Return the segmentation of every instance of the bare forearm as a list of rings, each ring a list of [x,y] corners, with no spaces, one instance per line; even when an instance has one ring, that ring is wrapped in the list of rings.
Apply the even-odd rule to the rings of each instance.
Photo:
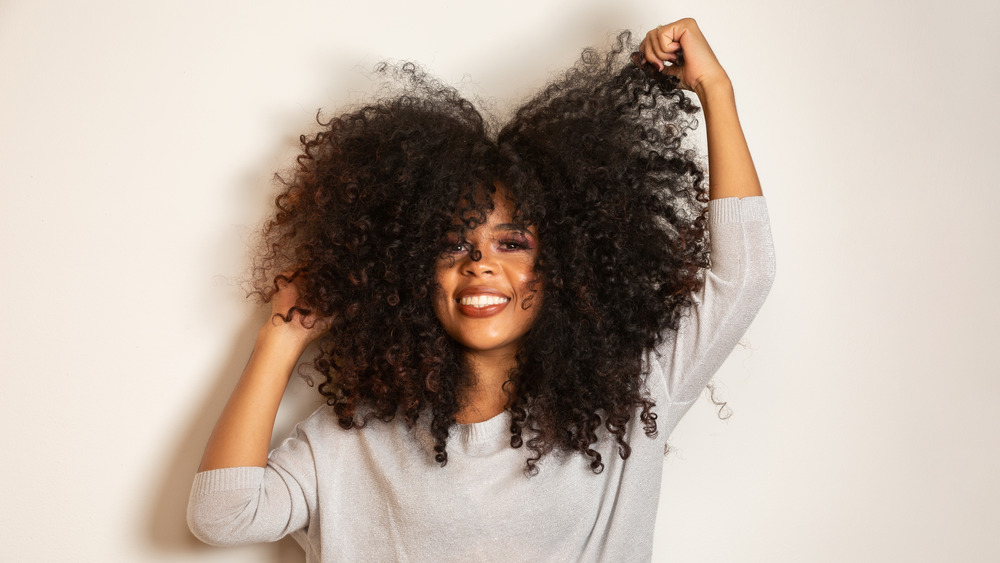
[[[299,351],[267,339],[260,335],[257,340],[253,354],[216,425],[206,448],[199,471],[231,467],[256,466],[262,467],[266,465],[275,417],[285,388],[299,355]]]
[[[702,84],[695,88],[705,114],[707,130],[709,159],[709,191],[711,199],[730,197],[745,197],[762,195],[761,187],[738,116],[731,82],[726,77],[709,84]]]

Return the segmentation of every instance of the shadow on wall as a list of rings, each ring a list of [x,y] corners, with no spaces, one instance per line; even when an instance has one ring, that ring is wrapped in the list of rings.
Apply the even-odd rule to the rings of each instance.
[[[146,530],[148,541],[154,549],[165,552],[194,554],[215,549],[197,540],[189,531],[186,522],[186,510],[191,484],[209,436],[245,365],[264,314],[251,317],[235,336],[233,346],[223,365],[213,371],[217,375],[217,382],[185,429],[178,433],[178,439],[169,449],[162,467],[162,473],[152,483]],[[296,422],[307,417],[322,401],[315,389],[308,387],[297,375],[293,375],[288,391],[282,401],[279,419],[275,426],[273,445],[288,435]],[[253,548],[257,553],[271,552],[273,562],[304,560],[303,550],[290,537],[270,545],[260,545]]]
[[[207,369],[204,378],[216,381],[186,426],[178,428],[174,444],[164,444],[160,474],[153,476],[144,509],[148,516],[141,533],[152,550],[193,556],[219,549],[231,549],[237,558],[240,549],[251,549],[254,553],[278,562],[304,560],[304,553],[294,540],[287,538],[273,544],[242,548],[215,548],[202,543],[191,534],[186,523],[186,511],[191,485],[210,434],[247,362],[258,330],[267,317],[267,309],[261,308],[247,319],[242,327],[233,337],[233,344],[225,360],[214,369]],[[274,172],[287,169],[292,165],[299,146],[298,133],[316,130],[315,113],[298,111],[277,116],[275,128],[281,132],[275,135],[272,158],[255,161],[231,190],[233,205],[240,208],[236,221],[245,225],[257,225],[271,213],[276,186],[272,180]],[[281,403],[271,444],[272,448],[287,436],[297,422],[304,419],[323,401],[315,388],[307,386],[295,371]],[[232,243],[228,241],[218,245],[221,252],[248,252],[243,248],[232,248]],[[240,299],[242,291],[233,289],[231,299]],[[206,272],[206,279],[219,272]],[[244,270],[235,274],[242,280]],[[219,298],[216,292],[210,298]]]

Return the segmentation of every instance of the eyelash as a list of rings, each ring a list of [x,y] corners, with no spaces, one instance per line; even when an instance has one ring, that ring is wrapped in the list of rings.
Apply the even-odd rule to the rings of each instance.
[[[530,243],[524,238],[508,237],[510,238],[504,238],[498,241],[499,246],[505,251],[511,252],[521,250],[526,250],[530,249]],[[465,251],[470,247],[469,242],[448,243],[447,248],[447,252],[454,253],[459,253]]]
[[[510,251],[517,250],[528,249],[529,247],[526,239],[520,238],[507,238],[499,241],[500,247],[506,247],[510,246],[514,248],[506,248],[504,249]]]

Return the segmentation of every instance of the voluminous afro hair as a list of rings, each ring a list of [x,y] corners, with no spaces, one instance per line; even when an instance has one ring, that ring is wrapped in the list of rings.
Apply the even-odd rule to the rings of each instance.
[[[294,279],[301,296],[296,309],[332,318],[332,328],[320,341],[314,367],[324,378],[319,388],[345,428],[400,416],[411,426],[426,416],[435,441],[434,456],[441,465],[447,462],[447,438],[472,377],[462,360],[462,349],[444,331],[434,313],[435,265],[458,218],[463,229],[475,229],[492,209],[497,184],[514,206],[514,221],[536,227],[541,242],[536,267],[543,298],[530,304],[541,307],[510,375],[511,446],[528,448],[527,471],[552,450],[583,453],[596,473],[603,469],[602,455],[594,449],[601,427],[615,437],[621,457],[628,458],[627,424],[641,423],[648,437],[656,435],[656,415],[644,384],[643,355],[673,335],[709,260],[705,208],[708,197],[698,157],[681,143],[698,110],[676,86],[675,80],[636,60],[626,31],[607,54],[585,49],[578,64],[523,105],[495,137],[475,106],[413,65],[379,67],[378,72],[394,76],[402,92],[323,122],[318,134],[301,138],[302,153],[276,202],[277,212],[263,230],[264,247],[255,265],[257,293],[268,302],[281,284]]]

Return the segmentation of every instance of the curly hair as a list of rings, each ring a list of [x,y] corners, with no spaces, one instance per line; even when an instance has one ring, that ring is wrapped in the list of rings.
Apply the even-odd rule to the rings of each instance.
[[[621,458],[630,456],[626,426],[637,417],[648,437],[656,436],[655,405],[645,388],[643,356],[675,332],[708,263],[705,180],[698,155],[682,143],[698,110],[671,79],[635,57],[630,33],[624,31],[606,54],[587,48],[577,64],[522,106],[496,136],[474,105],[412,64],[381,65],[376,71],[395,80],[400,92],[323,122],[319,134],[301,137],[302,152],[276,201],[277,212],[263,229],[264,246],[255,263],[255,289],[268,302],[283,283],[294,279],[301,296],[294,310],[333,318],[312,366],[325,378],[319,387],[344,429],[401,416],[410,427],[428,415],[436,462],[447,463],[447,439],[472,378],[459,345],[446,334],[434,313],[435,265],[458,216],[464,229],[474,229],[491,212],[497,184],[513,203],[515,221],[535,226],[541,243],[535,268],[544,294],[536,321],[524,338],[510,377],[511,446],[529,449],[526,471],[535,473],[538,461],[553,450],[582,453],[595,473],[604,470],[601,454],[594,448],[602,427],[615,438]]]

